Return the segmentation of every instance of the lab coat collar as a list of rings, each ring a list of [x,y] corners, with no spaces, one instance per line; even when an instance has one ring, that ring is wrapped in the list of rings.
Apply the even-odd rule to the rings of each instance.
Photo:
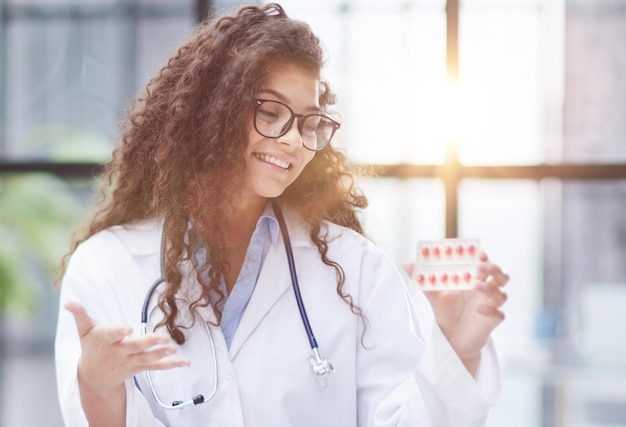
[[[128,234],[124,238],[125,243],[129,251],[133,255],[148,255],[160,253],[161,237],[164,222],[164,218],[153,218],[113,227],[113,229],[119,229],[116,231]]]
[[[291,283],[283,237],[279,232],[270,247],[253,293],[236,332],[229,351],[232,360],[247,339],[281,296],[291,287]],[[128,246],[131,253],[138,255],[159,254],[160,251],[163,217],[122,226],[126,229],[140,232],[130,232]],[[293,248],[316,248],[309,236],[310,226],[304,222],[298,213],[289,207],[282,207],[283,213]],[[183,283],[179,292],[179,297],[188,303],[196,300],[201,286],[197,281],[191,263],[185,263]],[[208,322],[217,323],[217,318],[212,307],[198,307],[199,314]],[[149,307],[150,312],[154,309],[158,301],[158,289],[151,299]]]
[[[156,254],[160,252],[161,236],[164,223],[164,217],[152,218],[114,227],[118,228],[122,231],[127,233],[127,247],[131,254],[136,255],[145,255]],[[291,208],[285,206],[282,208],[286,223],[289,231],[291,243],[293,247],[315,247],[309,236],[310,227],[305,223],[297,212]],[[283,248],[283,244],[282,239],[278,239],[279,232],[277,222],[270,226],[273,246]],[[263,214],[275,219],[275,215],[269,202],[268,207]]]
[[[303,220],[298,212],[287,206],[281,206],[283,214],[288,231],[291,243],[293,247],[315,247],[314,243],[311,240],[309,234],[311,227]],[[275,246],[284,251],[284,244],[282,238],[280,239],[273,239]],[[272,214],[275,219],[275,216],[272,209]],[[278,229],[278,224],[276,221],[276,225]],[[271,204],[268,204],[271,209]]]

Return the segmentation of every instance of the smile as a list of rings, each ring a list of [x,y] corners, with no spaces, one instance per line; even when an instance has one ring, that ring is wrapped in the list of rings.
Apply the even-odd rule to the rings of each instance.
[[[254,156],[260,160],[264,162],[269,163],[276,166],[286,170],[290,170],[291,164],[287,162],[278,159],[272,156],[265,154],[254,153]]]

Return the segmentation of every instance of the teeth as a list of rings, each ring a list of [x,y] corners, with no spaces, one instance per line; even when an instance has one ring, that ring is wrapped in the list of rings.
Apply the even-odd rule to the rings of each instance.
[[[278,159],[272,156],[271,156],[264,154],[255,154],[256,157],[268,163],[275,165],[284,169],[288,169],[290,165],[288,162],[285,162]]]

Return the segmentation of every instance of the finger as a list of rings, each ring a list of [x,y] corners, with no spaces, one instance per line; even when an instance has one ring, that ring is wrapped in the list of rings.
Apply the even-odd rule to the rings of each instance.
[[[147,371],[147,370],[151,371],[166,370],[176,368],[184,367],[188,367],[192,364],[188,360],[178,357],[169,357],[160,360],[156,362],[144,367],[143,371]]]
[[[477,306],[476,311],[481,314],[488,317],[492,318],[497,324],[501,323],[505,318],[505,316],[503,312],[499,310],[495,307],[485,304],[481,304]]]
[[[504,286],[508,282],[509,278],[508,274],[503,271],[498,265],[487,261],[479,263],[477,269],[477,280],[482,281],[486,281],[491,276],[495,282],[499,286]]]
[[[159,346],[167,345],[171,343],[170,337],[166,335],[157,333],[153,333],[143,336],[131,337],[127,337],[122,340],[122,343],[125,347],[128,353],[137,353],[144,352],[154,347]]]
[[[476,287],[482,295],[481,302],[483,304],[487,304],[491,305],[495,307],[499,307],[503,305],[508,299],[508,295],[498,287],[490,284],[489,283],[479,282]]]
[[[500,287],[504,286],[508,283],[509,279],[509,274],[502,270],[503,269],[498,268],[498,270],[492,275],[493,281],[497,283]]]
[[[501,290],[507,280],[501,279],[497,279],[490,275],[486,280],[476,280],[476,288],[482,292],[492,292],[497,290]]]
[[[90,317],[84,307],[80,304],[71,300],[64,305],[65,309],[69,311],[73,316],[77,327],[78,333],[81,339],[93,331],[98,325],[96,321]],[[133,332],[130,327],[121,325],[123,326],[113,326],[102,328],[102,335],[107,342],[116,342]]]
[[[173,346],[162,346],[150,350],[134,354],[130,356],[131,363],[141,371],[150,370],[157,370],[168,369],[174,367],[178,367],[189,366],[189,361],[181,357],[175,356],[176,352],[176,348]]]
[[[80,304],[71,300],[64,305],[65,309],[71,313],[74,318],[77,328],[79,335],[81,338],[88,334],[96,325],[96,323],[87,313],[84,307]]]

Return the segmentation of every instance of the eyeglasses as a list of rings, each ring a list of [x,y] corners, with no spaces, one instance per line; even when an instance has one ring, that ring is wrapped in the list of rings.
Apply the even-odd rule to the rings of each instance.
[[[256,104],[254,115],[254,126],[257,132],[263,136],[269,138],[278,138],[286,134],[291,128],[295,119],[297,119],[297,127],[300,134],[304,147],[313,151],[319,151],[329,144],[334,134],[340,126],[339,123],[322,114],[311,114],[305,115],[297,114],[287,105],[279,101],[260,99],[255,99]]]

